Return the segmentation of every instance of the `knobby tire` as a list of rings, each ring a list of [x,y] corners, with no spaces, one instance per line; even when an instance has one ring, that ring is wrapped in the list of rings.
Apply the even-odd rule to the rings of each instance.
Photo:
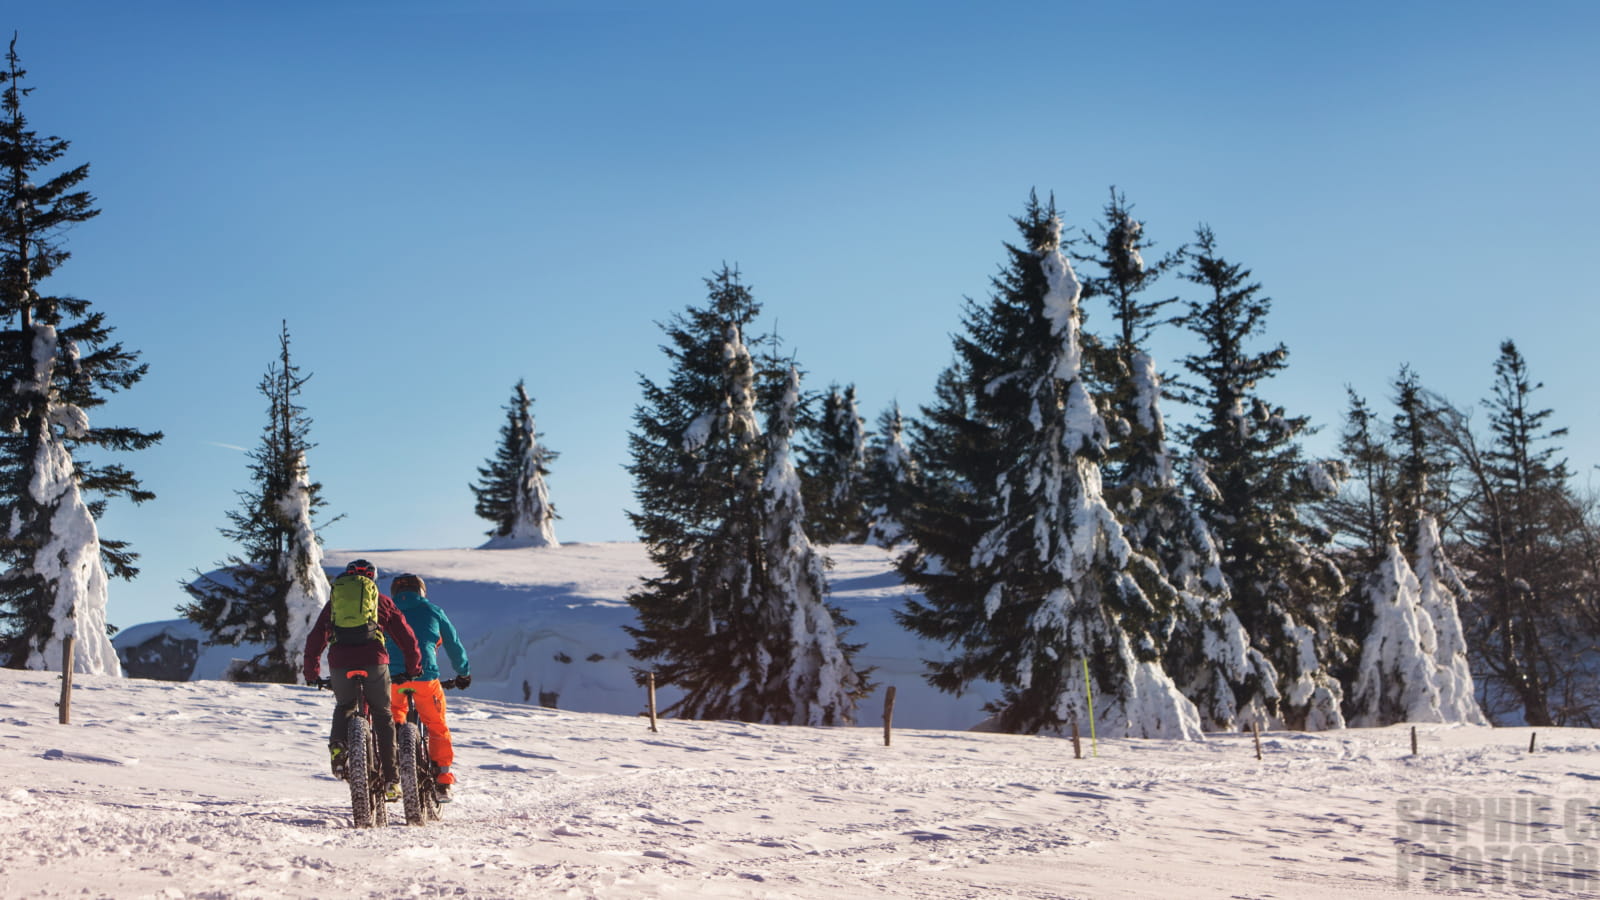
[[[426,813],[419,769],[419,756],[420,744],[417,725],[406,721],[397,728],[397,753],[399,761],[399,775],[406,821],[408,825],[419,826],[426,823]],[[431,794],[431,785],[426,788]]]
[[[411,727],[418,728],[422,738],[418,741],[417,763],[419,773],[426,773],[426,782],[420,792],[424,821],[438,821],[440,817],[440,805],[438,799],[434,768],[429,757],[428,744],[426,731],[414,723]]]
[[[359,716],[351,716],[348,723],[346,743],[347,753],[346,771],[352,803],[353,823],[356,828],[370,828],[374,823],[373,794],[371,784],[373,769],[369,751],[371,747],[369,723]],[[378,812],[382,812],[381,796],[377,805]]]

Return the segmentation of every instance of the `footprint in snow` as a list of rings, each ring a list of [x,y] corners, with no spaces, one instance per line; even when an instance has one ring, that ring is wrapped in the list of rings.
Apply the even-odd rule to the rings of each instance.
[[[482,770],[515,773],[523,773],[543,775],[555,774],[555,770],[541,767],[526,767],[512,763],[494,763],[490,764],[482,764],[477,767]]]
[[[514,748],[502,748],[498,752],[503,755],[508,755],[523,758],[553,760],[557,759],[552,755]]]
[[[59,749],[50,749],[41,754],[42,758],[53,760],[62,760],[120,766],[130,766],[138,763],[138,758],[105,756],[63,751]]]

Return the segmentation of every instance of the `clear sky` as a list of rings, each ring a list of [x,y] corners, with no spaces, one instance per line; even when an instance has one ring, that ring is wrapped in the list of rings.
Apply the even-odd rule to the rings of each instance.
[[[159,498],[109,509],[101,532],[134,541],[145,571],[135,583],[113,582],[108,618],[119,626],[172,617],[182,579],[233,551],[216,531],[249,483],[243,449],[257,447],[267,411],[255,385],[274,357],[280,320],[288,320],[296,363],[313,376],[301,398],[313,419],[311,471],[340,520],[321,531],[329,549],[473,547],[485,540],[468,485],[494,449],[515,381],[526,378],[546,445],[561,453],[549,481],[562,541],[632,540],[626,444],[640,376],[665,377],[659,322],[705,297],[703,279],[725,262],[739,267],[815,388],[854,382],[869,423],[893,400],[913,411],[949,359],[963,297],[984,298],[1030,189],[1054,194],[1069,226],[1092,226],[1113,184],[1126,193],[1157,244],[1172,250],[1208,222],[1227,257],[1250,267],[1274,303],[1267,340],[1286,343],[1292,366],[1262,394],[1323,426],[1311,448],[1331,448],[1350,384],[1388,415],[1387,386],[1403,362],[1459,404],[1487,396],[1500,340],[1517,340],[1584,478],[1600,459],[1592,345],[1600,324],[1597,293],[1600,7],[1590,2],[1114,3],[297,2],[8,3],[5,16],[35,90],[24,108],[35,130],[71,139],[70,164],[88,162],[102,215],[67,236],[73,255],[50,287],[89,299],[151,367],[147,379],[100,410],[96,421],[165,431],[163,445],[123,457]],[[1186,345],[1173,333],[1157,341],[1169,371]]]

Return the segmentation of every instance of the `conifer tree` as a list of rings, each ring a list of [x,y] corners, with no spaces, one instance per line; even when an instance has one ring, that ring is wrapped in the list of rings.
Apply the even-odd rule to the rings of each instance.
[[[1328,666],[1347,687],[1345,713],[1350,724],[1360,727],[1384,726],[1401,722],[1442,722],[1434,656],[1437,640],[1431,618],[1421,604],[1421,587],[1402,548],[1397,505],[1396,463],[1388,434],[1364,398],[1347,388],[1350,403],[1339,447],[1350,476],[1337,495],[1320,504],[1321,517],[1345,546],[1339,558],[1347,589],[1337,624],[1336,649]]]
[[[1287,366],[1287,350],[1281,345],[1261,353],[1249,352],[1245,343],[1260,332],[1271,304],[1245,268],[1221,258],[1213,232],[1200,228],[1183,277],[1204,290],[1204,299],[1189,302],[1180,322],[1200,339],[1203,349],[1184,358],[1184,367],[1198,383],[1186,390],[1185,399],[1201,408],[1201,422],[1184,429],[1190,451],[1206,463],[1196,476],[1209,482],[1195,495],[1202,517],[1216,536],[1234,610],[1254,646],[1272,666],[1278,683],[1245,703],[1259,703],[1289,728],[1315,730],[1342,726],[1341,688],[1325,669],[1343,577],[1323,548],[1329,536],[1306,517],[1307,505],[1334,495],[1343,469],[1336,463],[1305,460],[1295,439],[1309,424],[1305,417],[1290,417],[1255,394],[1257,384]]]
[[[825,560],[807,537],[800,476],[795,469],[791,447],[800,392],[799,371],[791,364],[778,395],[771,404],[766,440],[766,469],[761,488],[766,594],[757,612],[766,620],[761,635],[765,657],[772,660],[768,673],[757,668],[752,683],[770,685],[763,701],[765,720],[814,726],[848,724],[854,720],[857,701],[870,690],[866,671],[855,670],[851,658],[860,646],[841,643],[839,633],[854,623],[826,602]]]
[[[1421,586],[1392,532],[1382,562],[1364,578],[1359,600],[1368,611],[1366,632],[1359,649],[1360,656],[1349,699],[1349,724],[1358,727],[1373,727],[1405,722],[1443,722],[1434,652],[1438,643],[1431,618],[1421,606]]]
[[[1163,382],[1147,349],[1154,328],[1167,322],[1161,314],[1176,298],[1153,299],[1148,294],[1162,274],[1182,260],[1181,251],[1147,265],[1145,256],[1152,248],[1124,195],[1112,189],[1090,258],[1101,274],[1085,279],[1085,299],[1102,298],[1110,308],[1112,335],[1086,354],[1092,363],[1111,438],[1104,462],[1105,494],[1135,548],[1151,557],[1178,593],[1164,655],[1164,668],[1198,709],[1207,731],[1227,731],[1265,718],[1260,695],[1271,667],[1251,643],[1228,604],[1229,590],[1221,573],[1215,539],[1178,481],[1178,460],[1169,445],[1162,404]],[[1240,700],[1252,698],[1254,704],[1241,711]]]
[[[91,425],[89,414],[112,393],[134,386],[148,370],[134,352],[111,340],[112,327],[84,299],[41,293],[41,284],[70,258],[61,242],[64,231],[99,214],[83,185],[90,169],[86,164],[47,176],[46,171],[65,156],[71,144],[57,137],[43,137],[30,128],[21,108],[28,94],[14,36],[7,53],[0,104],[0,319],[7,323],[0,332],[0,474],[0,634],[0,657],[7,666],[40,669],[60,667],[64,637],[75,636],[74,670],[119,675],[121,667],[106,632],[107,575],[134,578],[137,558],[124,541],[100,538],[96,522],[110,498],[123,497],[139,504],[154,497],[120,464],[92,464],[78,458],[84,448],[119,451],[143,449],[160,440],[161,433]]]
[[[1061,222],[1052,202],[1042,207],[1034,196],[1017,222],[1024,245],[1006,245],[1012,261],[994,280],[992,300],[985,308],[969,302],[956,347],[964,386],[946,398],[970,404],[972,424],[954,428],[943,440],[958,448],[968,433],[988,434],[999,460],[975,465],[959,454],[948,461],[950,480],[994,497],[982,532],[938,530],[937,519],[918,515],[908,525],[915,547],[901,562],[901,571],[925,598],[910,601],[899,618],[912,632],[949,645],[955,657],[931,664],[930,684],[955,693],[980,678],[1001,684],[1004,696],[992,707],[995,728],[1010,732],[1062,733],[1075,722],[1089,723],[1086,694],[1092,689],[1100,734],[1197,738],[1201,728],[1196,710],[1162,671],[1156,625],[1177,598],[1154,561],[1131,546],[1101,494],[1099,462],[1106,453],[1108,434],[1084,378],[1079,330],[1080,282],[1062,254]]]
[[[867,690],[866,673],[853,668],[854,647],[838,640],[848,621],[836,610],[825,606],[822,564],[804,534],[799,488],[789,453],[798,394],[794,373],[758,373],[744,335],[760,308],[735,271],[725,267],[708,280],[708,303],[675,316],[665,327],[670,343],[663,348],[672,364],[670,380],[663,386],[641,377],[643,396],[629,440],[639,511],[628,513],[659,571],[629,596],[640,624],[626,629],[635,640],[632,656],[652,664],[659,683],[684,692],[669,711],[688,718],[720,718],[794,724],[839,724],[852,719],[856,699]],[[774,398],[768,434],[763,435],[758,391]]]
[[[297,400],[309,378],[292,361],[286,321],[280,333],[279,354],[257,385],[267,403],[267,420],[259,447],[249,453],[252,489],[236,492],[242,506],[227,513],[230,524],[219,531],[241,548],[209,574],[201,574],[184,586],[192,601],[182,609],[185,616],[199,625],[212,645],[256,644],[265,648],[257,655],[234,666],[228,673],[231,680],[295,683],[299,674],[307,635],[328,599],[329,585],[322,567],[322,551],[312,518],[325,505],[319,484],[310,480],[307,459],[311,420]]]
[[[866,538],[867,512],[863,497],[867,450],[864,423],[859,413],[854,384],[842,389],[832,384],[823,401],[822,413],[810,431],[811,439],[801,452],[808,516],[808,533],[821,544],[858,543]]]
[[[1397,573],[1389,554],[1399,530],[1394,507],[1394,460],[1381,422],[1363,397],[1347,386],[1348,407],[1340,437],[1340,454],[1349,475],[1337,493],[1316,504],[1317,516],[1339,546],[1334,558],[1344,578],[1345,593],[1339,604],[1325,660],[1328,669],[1345,687],[1353,686],[1359,677],[1380,678],[1378,672],[1363,676],[1363,658],[1369,663],[1380,658],[1362,654],[1362,646],[1376,624],[1392,625],[1404,622],[1382,609],[1402,602],[1415,604],[1417,593],[1403,586],[1413,573]],[[1346,718],[1357,708],[1354,696],[1346,691]],[[1393,659],[1398,651],[1391,648],[1381,659]],[[1375,713],[1364,718],[1365,724],[1376,724]],[[1419,635],[1413,627],[1407,634]]]
[[[1548,425],[1553,410],[1536,408],[1534,395],[1543,385],[1531,379],[1526,359],[1511,340],[1501,344],[1492,396],[1483,402],[1490,414],[1491,438],[1480,451],[1457,412],[1454,425],[1444,428],[1473,484],[1462,527],[1462,568],[1471,574],[1472,612],[1468,628],[1476,666],[1494,690],[1514,698],[1527,725],[1594,723],[1593,676],[1581,662],[1590,639],[1584,633],[1579,606],[1586,577],[1582,521],[1569,485],[1570,474],[1558,442],[1568,432]]]
[[[1344,546],[1339,558],[1348,588],[1338,625],[1342,660],[1336,665],[1347,690],[1346,716],[1353,725],[1378,726],[1402,722],[1483,721],[1472,697],[1472,680],[1463,651],[1456,605],[1458,596],[1453,569],[1438,538],[1433,512],[1441,500],[1429,477],[1443,470],[1429,434],[1429,410],[1416,375],[1404,367],[1394,383],[1397,412],[1387,429],[1362,398],[1352,392],[1340,448],[1351,475],[1338,496],[1321,504],[1322,517]]]
[[[879,416],[876,432],[868,446],[863,495],[868,521],[867,543],[891,549],[904,539],[904,522],[918,475],[916,466],[905,440],[905,424],[897,402]]]
[[[1402,545],[1410,559],[1418,560],[1425,537],[1417,525],[1424,518],[1438,520],[1449,504],[1451,468],[1448,449],[1438,440],[1441,401],[1424,389],[1416,372],[1408,366],[1403,366],[1392,384],[1395,411],[1389,430],[1393,451],[1393,495],[1394,521],[1402,530]]]
[[[1402,546],[1418,580],[1419,605],[1431,623],[1435,635],[1434,656],[1442,721],[1487,724],[1478,703],[1459,609],[1472,598],[1440,537],[1439,522],[1450,502],[1448,450],[1438,440],[1443,403],[1424,389],[1415,371],[1403,366],[1393,385],[1396,411],[1391,424],[1391,439],[1395,445],[1394,506]]]
[[[1417,520],[1413,570],[1418,580],[1419,605],[1427,615],[1434,628],[1436,675],[1442,721],[1482,725],[1489,724],[1476,699],[1475,680],[1471,671],[1468,646],[1459,612],[1471,597],[1463,579],[1450,560],[1439,534],[1436,517],[1423,512]]]
[[[500,548],[559,546],[554,529],[554,520],[558,517],[549,499],[545,479],[549,474],[548,465],[560,455],[542,446],[531,411],[533,401],[527,393],[524,382],[519,379],[507,410],[507,420],[500,430],[501,442],[495,457],[479,468],[480,481],[471,487],[476,497],[476,514],[496,525],[487,533],[491,540],[483,546],[490,549]]]

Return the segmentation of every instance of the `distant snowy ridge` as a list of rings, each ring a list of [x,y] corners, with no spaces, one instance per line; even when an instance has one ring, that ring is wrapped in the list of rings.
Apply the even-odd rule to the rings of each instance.
[[[334,574],[350,560],[363,556],[377,564],[385,592],[393,575],[410,572],[425,578],[429,597],[449,614],[468,649],[474,680],[471,693],[480,698],[551,705],[567,710],[632,715],[647,709],[646,691],[633,682],[631,640],[622,628],[637,621],[625,598],[653,568],[642,543],[573,543],[539,548],[329,551],[323,563]],[[877,690],[862,700],[857,713],[858,724],[881,723],[885,687],[896,687],[895,724],[902,727],[965,730],[986,719],[982,706],[999,695],[998,687],[983,683],[959,697],[940,693],[924,682],[922,660],[941,658],[945,649],[906,632],[893,616],[910,593],[894,570],[892,552],[875,546],[837,545],[823,548],[832,561],[829,599],[857,623],[842,636],[849,642],[865,644],[856,659],[872,668]],[[113,642],[134,677],[150,677],[155,669],[188,666],[190,680],[220,680],[233,660],[260,652],[257,647],[203,646],[197,626],[183,619],[129,626]],[[664,708],[678,697],[671,688],[661,689],[657,703]]]

